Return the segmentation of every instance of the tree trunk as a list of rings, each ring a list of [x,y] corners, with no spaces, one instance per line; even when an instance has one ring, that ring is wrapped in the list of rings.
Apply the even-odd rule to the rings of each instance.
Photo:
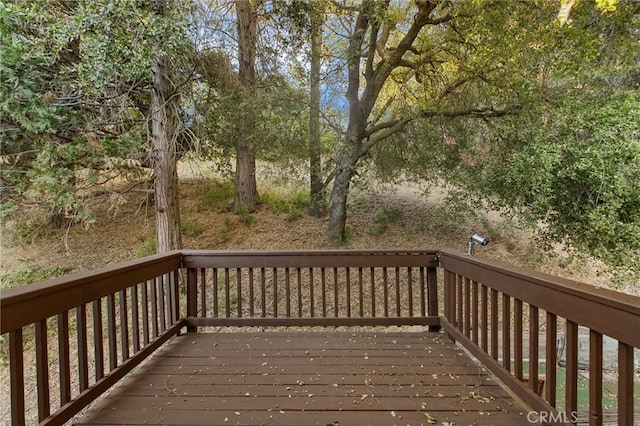
[[[235,194],[234,208],[236,212],[254,212],[259,202],[259,195],[257,191],[255,153],[251,143],[251,139],[255,123],[254,112],[252,108],[245,108],[241,112],[237,124]],[[246,99],[254,94],[256,88],[255,61],[257,23],[257,13],[255,0],[235,0],[237,19],[238,44],[239,62],[239,79],[242,87],[241,94]]]
[[[320,90],[320,75],[322,48],[322,31],[323,19],[321,11],[314,9],[320,5],[316,4],[310,12],[311,30],[310,99],[309,130],[309,153],[310,175],[310,195],[311,201],[309,214],[314,217],[322,217],[326,212],[326,206],[324,198],[324,186],[322,181],[320,139],[320,103],[321,99]]]
[[[151,100],[151,116],[152,126],[154,185],[156,216],[156,245],[158,253],[181,249],[180,218],[177,167],[177,143],[179,128],[179,121],[176,111],[177,99],[174,88],[169,77],[170,73],[170,64],[167,58],[159,55],[155,60],[153,68],[153,84]]]
[[[342,154],[339,159],[338,169],[335,177],[329,201],[328,239],[333,244],[337,246],[342,245],[345,241],[346,234],[347,202],[351,179],[353,176],[353,166],[348,155]]]
[[[336,160],[336,168],[337,172],[329,203],[329,221],[328,238],[334,244],[343,244],[345,235],[346,215],[346,207],[350,181],[358,161],[376,141],[375,137],[381,140],[407,123],[400,120],[398,126],[393,120],[383,125],[369,123],[369,118],[382,88],[394,69],[407,64],[403,59],[404,54],[409,51],[421,30],[427,24],[434,25],[436,21],[429,21],[429,16],[439,3],[435,1],[414,1],[419,13],[414,14],[411,26],[403,30],[404,35],[394,48],[387,48],[388,33],[380,32],[382,21],[375,15],[382,12],[386,13],[389,2],[377,2],[373,0],[362,1],[348,44],[346,57],[348,80],[346,97],[349,107],[349,113],[347,131]],[[382,7],[376,11],[377,5]],[[381,55],[377,63],[376,58]]]

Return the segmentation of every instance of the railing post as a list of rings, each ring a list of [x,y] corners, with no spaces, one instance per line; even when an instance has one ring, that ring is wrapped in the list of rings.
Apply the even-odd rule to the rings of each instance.
[[[439,316],[438,286],[437,279],[437,267],[427,267],[427,284],[428,316],[433,317]],[[441,327],[440,325],[432,325],[428,327],[430,332],[439,332]]]
[[[187,308],[186,317],[197,317],[197,270],[193,268],[187,268]],[[197,326],[187,326],[187,333],[197,333]]]

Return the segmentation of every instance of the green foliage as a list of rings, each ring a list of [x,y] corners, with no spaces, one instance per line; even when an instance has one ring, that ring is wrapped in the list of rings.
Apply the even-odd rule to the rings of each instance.
[[[249,226],[255,222],[255,215],[251,213],[247,210],[245,206],[240,206],[240,208],[236,209],[236,213],[243,224]]]
[[[200,186],[196,190],[196,195],[198,198],[197,207],[198,211],[212,210],[218,212],[227,212],[231,210],[234,194],[234,189],[233,182],[226,180],[221,180],[216,179]]]
[[[382,209],[376,216],[375,220],[376,224],[369,229],[369,233],[375,236],[379,236],[385,233],[388,229],[389,225],[401,221],[403,214],[402,209],[397,206],[389,205],[385,205]]]
[[[551,241],[564,241],[611,264],[636,267],[640,250],[640,110],[637,105],[640,99],[633,91],[619,90],[608,93],[586,94],[573,93],[560,97],[552,109],[544,106],[532,111],[530,115],[504,121],[493,129],[498,137],[490,153],[485,152],[481,162],[465,165],[461,182],[477,193],[496,196],[498,205],[520,209],[534,222],[540,220],[544,223],[544,235]]]
[[[26,0],[19,2],[1,2],[0,33],[3,56],[0,66],[0,112],[3,125],[0,135],[0,159],[2,163],[0,208],[3,218],[11,217],[22,220],[22,206],[36,207],[63,223],[81,222],[88,226],[93,219],[89,206],[79,194],[93,186],[129,173],[139,168],[138,160],[147,149],[148,122],[145,118],[149,104],[148,87],[151,80],[152,59],[163,50],[178,64],[183,63],[183,54],[191,44],[186,35],[187,2],[177,1],[168,2],[164,15],[158,14],[154,2],[126,2],[117,5],[110,0],[62,2],[45,2],[38,0]]]
[[[195,129],[202,140],[202,155],[210,158],[218,156],[227,157],[234,152],[236,137],[236,122],[250,110],[255,124],[247,140],[254,149],[258,159],[282,163],[297,162],[308,157],[308,101],[304,92],[295,88],[282,77],[273,77],[261,82],[260,87],[250,93],[246,93],[236,85],[229,87],[215,87],[216,82],[210,75],[211,81],[201,81],[196,85],[197,93],[194,106],[200,118],[196,122]]]
[[[156,246],[156,242],[155,237],[151,239],[143,240],[142,245],[137,249],[135,254],[136,258],[139,258],[156,254],[157,251]]]
[[[42,267],[36,266],[31,266],[15,272],[4,273],[0,274],[0,289],[6,290],[6,289],[18,287],[38,282],[57,277],[67,274],[73,271],[73,267],[69,266]]]
[[[491,200],[496,207],[508,209],[539,229],[546,243],[564,242],[578,251],[595,256],[609,263],[640,271],[640,141],[640,103],[637,64],[637,8],[623,1],[605,14],[586,2],[577,3],[571,12],[571,25],[556,26],[557,6],[545,1],[532,8],[524,2],[474,2],[456,25],[438,32],[427,32],[419,50],[435,51],[442,61],[429,67],[421,86],[414,85],[415,102],[407,101],[404,115],[417,107],[430,109],[457,108],[490,103],[506,104],[515,99],[520,106],[518,113],[498,119],[482,119],[451,116],[413,122],[370,152],[370,159],[379,176],[391,181],[398,177],[433,180],[443,178],[469,191],[467,195]],[[462,49],[451,44],[462,40],[473,49]],[[444,85],[446,96],[438,97]],[[446,91],[453,83],[455,90]]]
[[[297,189],[292,192],[287,194],[274,191],[265,191],[260,199],[273,213],[282,213],[287,215],[287,221],[293,221],[302,217],[305,211],[310,205],[310,195],[308,190],[304,189]]]

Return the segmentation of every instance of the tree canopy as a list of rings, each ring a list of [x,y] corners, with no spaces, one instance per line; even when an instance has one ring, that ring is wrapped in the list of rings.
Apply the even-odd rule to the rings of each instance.
[[[553,241],[562,241],[611,263],[636,267],[640,243],[640,95],[639,3],[630,1],[599,0],[594,4],[569,0],[554,2],[512,2],[487,0],[390,2],[373,0],[300,2],[262,1],[108,1],[26,0],[2,4],[0,80],[2,218],[18,217],[29,208],[40,206],[54,226],[93,220],[83,197],[87,187],[158,165],[157,132],[165,132],[169,146],[167,164],[152,171],[157,190],[160,174],[190,150],[228,164],[238,158],[237,174],[255,173],[255,159],[279,164],[292,163],[308,168],[315,201],[320,203],[325,185],[330,185],[328,239],[338,245],[344,242],[349,191],[361,168],[372,167],[383,177],[407,176],[418,181],[443,179],[498,206],[519,212]],[[253,210],[260,199],[252,181],[239,179],[237,189],[248,188],[247,198],[236,196],[236,205]],[[170,115],[165,127],[153,127]]]

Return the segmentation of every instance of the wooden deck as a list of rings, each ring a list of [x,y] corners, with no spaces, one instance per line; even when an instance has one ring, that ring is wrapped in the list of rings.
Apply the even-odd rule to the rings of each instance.
[[[254,331],[189,334],[174,338],[141,367],[127,378],[124,383],[76,420],[77,425],[135,424],[288,424],[292,425],[441,424],[527,424],[525,410],[479,365],[442,334],[421,332],[346,332],[336,331],[304,332]]]

